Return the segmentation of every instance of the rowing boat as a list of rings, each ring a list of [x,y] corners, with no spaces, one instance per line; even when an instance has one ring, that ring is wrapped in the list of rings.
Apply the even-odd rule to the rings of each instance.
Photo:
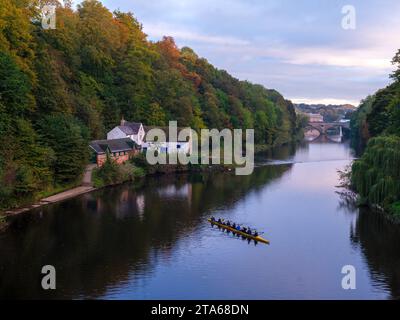
[[[226,230],[228,230],[232,232],[233,233],[241,235],[244,237],[263,243],[267,244],[271,243],[269,241],[259,236],[250,235],[242,231],[237,230],[231,227],[225,225],[216,221],[211,221],[213,220],[209,219],[208,220],[211,224],[216,225]]]

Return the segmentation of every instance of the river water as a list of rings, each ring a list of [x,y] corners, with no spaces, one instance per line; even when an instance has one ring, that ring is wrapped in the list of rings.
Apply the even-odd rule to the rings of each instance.
[[[10,228],[0,236],[0,298],[117,299],[390,299],[400,297],[400,227],[387,222],[380,214],[356,208],[339,194],[337,169],[341,170],[351,163],[352,152],[347,144],[314,142],[295,147],[282,148],[257,157],[258,164],[252,176],[236,176],[232,173],[177,175],[149,178],[140,185],[127,184],[102,190],[40,209],[13,218]],[[211,215],[257,227],[271,243],[267,245],[241,239],[212,227],[205,221]],[[57,270],[57,289],[53,291],[41,290],[41,267],[52,264]],[[346,265],[353,265],[356,271],[356,290],[342,289],[342,268]]]

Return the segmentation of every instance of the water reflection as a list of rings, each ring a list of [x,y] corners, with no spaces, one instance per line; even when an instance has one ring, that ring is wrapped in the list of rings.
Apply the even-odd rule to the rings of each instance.
[[[229,230],[222,228],[219,226],[215,226],[212,224],[210,224],[210,227],[213,228],[215,227],[216,228],[223,233],[225,233],[229,236],[234,237],[232,238],[237,238],[241,239],[249,244],[253,244],[256,246],[258,245],[258,241],[253,239],[250,239],[242,235],[235,233],[234,233]]]
[[[400,299],[400,226],[392,223],[385,217],[382,214],[362,208],[357,218],[355,226],[351,233],[351,239],[353,243],[359,246],[365,256],[371,275],[374,285],[379,289],[388,289],[392,299]]]
[[[205,218],[212,210],[232,207],[240,199],[252,190],[256,191],[288,171],[290,166],[260,170],[252,176],[234,177],[230,174],[202,175],[180,175],[149,179],[139,188],[132,185],[125,185],[106,189],[58,204],[15,218],[9,230],[0,237],[0,263],[1,267],[0,290],[0,298],[59,298],[98,297],[104,294],[109,288],[125,282],[132,278],[142,279],[151,273],[153,265],[160,259],[168,259],[177,241],[195,232],[198,225],[203,223]],[[57,288],[55,292],[47,293],[40,289],[40,272],[42,265],[53,264],[57,270]]]
[[[339,298],[347,299],[399,297],[400,283],[400,229],[378,215],[355,207],[353,203],[337,193],[337,170],[349,164],[353,156],[349,147],[343,144],[314,142],[296,147],[292,146],[269,151],[258,157],[260,161],[274,164],[258,166],[252,176],[236,176],[230,173],[165,176],[146,179],[142,185],[129,184],[106,189],[57,204],[14,218],[8,231],[0,235],[0,298],[114,298],[137,299],[269,299]],[[266,231],[270,246],[262,246],[211,227],[206,220],[211,214]],[[57,291],[47,292],[40,289],[41,267],[49,263],[57,268]],[[357,269],[357,290],[353,292],[342,290],[340,269],[344,264],[354,264]]]

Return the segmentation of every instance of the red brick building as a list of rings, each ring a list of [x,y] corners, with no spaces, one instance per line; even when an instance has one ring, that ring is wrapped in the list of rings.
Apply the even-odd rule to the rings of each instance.
[[[122,138],[124,139],[104,140],[100,140],[92,141],[89,145],[91,149],[94,153],[96,160],[97,166],[100,167],[104,164],[107,159],[107,155],[118,164],[122,164],[130,159],[140,151],[139,146],[129,138]]]

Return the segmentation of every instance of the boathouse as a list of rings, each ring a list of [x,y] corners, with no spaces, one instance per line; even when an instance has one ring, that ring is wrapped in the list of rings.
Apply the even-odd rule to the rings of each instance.
[[[103,140],[98,140],[92,141],[89,145],[94,155],[97,166],[100,167],[104,164],[108,156],[117,163],[120,164],[124,163],[140,152],[140,147],[133,141],[129,138],[121,138],[123,139]]]

